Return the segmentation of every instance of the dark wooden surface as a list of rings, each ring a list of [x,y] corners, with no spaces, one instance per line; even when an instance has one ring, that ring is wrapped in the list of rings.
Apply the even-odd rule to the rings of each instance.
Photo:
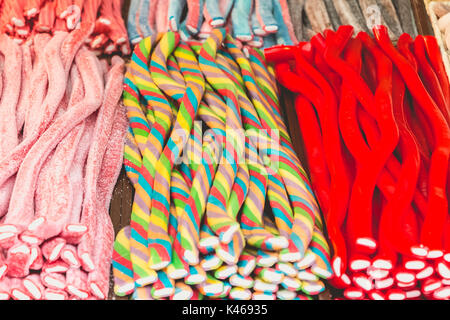
[[[123,169],[115,187],[110,207],[110,214],[116,234],[122,227],[129,225],[132,205],[133,201],[133,188]],[[290,132],[294,147],[301,160],[305,165],[307,171],[306,162],[304,156],[302,139],[298,125],[297,116],[293,103],[293,94],[281,88],[281,105],[284,118]],[[433,33],[425,8],[423,0],[411,0],[415,18],[419,34],[432,35]],[[332,290],[328,290],[320,295],[319,299],[324,300],[331,299]],[[123,300],[128,298],[115,297],[113,293],[111,281],[111,287],[109,299]],[[125,18],[129,5],[129,0],[125,0],[123,11]]]

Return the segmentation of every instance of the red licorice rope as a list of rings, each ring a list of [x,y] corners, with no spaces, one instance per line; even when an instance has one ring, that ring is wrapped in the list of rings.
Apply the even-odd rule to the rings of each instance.
[[[448,205],[446,194],[447,173],[448,169],[450,150],[450,130],[446,122],[444,117],[430,95],[425,88],[421,80],[411,64],[400,54],[392,44],[389,38],[385,27],[381,26],[374,28],[375,36],[379,45],[395,64],[412,95],[425,115],[432,125],[432,129],[435,140],[435,146],[432,154],[429,172],[428,205],[426,216],[422,227],[421,244],[432,251],[432,255],[439,256],[443,254],[443,236],[448,213]]]
[[[404,119],[403,106],[405,89],[403,83],[395,71],[392,77],[392,100],[393,112],[399,129],[400,137],[400,150],[403,163],[397,178],[396,190],[388,200],[381,216],[380,227],[380,246],[377,256],[374,260],[390,261],[394,266],[396,257],[394,252],[390,246],[394,247],[396,251],[400,252],[404,254],[409,254],[412,246],[417,244],[417,234],[408,234],[412,228],[402,228],[407,210],[412,200],[418,175],[420,160],[417,146],[413,136],[408,127]],[[357,36],[362,39],[366,47],[371,53],[375,60],[380,63],[385,63],[385,68],[392,68],[388,58],[383,54],[372,39],[366,34],[361,33]],[[367,132],[371,129],[376,135],[376,126],[363,131]],[[382,73],[377,76],[382,79]],[[395,232],[395,230],[400,230],[400,232]]]
[[[379,143],[373,147],[369,155],[359,157],[359,165],[352,191],[347,220],[349,236],[355,244],[360,253],[371,253],[375,250],[377,245],[372,233],[372,210],[371,206],[373,191],[377,182],[377,178],[388,158],[395,148],[398,140],[398,132],[392,111],[392,101],[390,95],[392,84],[392,70],[387,59],[385,64],[376,62],[380,80],[374,97],[360,75],[353,72],[346,72],[347,64],[331,52],[340,38],[348,39],[353,32],[352,28],[341,27],[337,32],[335,36],[326,38],[329,45],[325,54],[325,58],[328,62],[343,78],[352,83],[351,89],[354,89],[354,93],[363,107],[376,119],[381,130],[381,135]]]

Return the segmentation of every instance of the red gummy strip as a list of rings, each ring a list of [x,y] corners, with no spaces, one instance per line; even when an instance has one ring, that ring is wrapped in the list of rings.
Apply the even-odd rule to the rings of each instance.
[[[423,245],[427,246],[432,249],[438,251],[442,250],[443,246],[442,242],[446,219],[448,212],[448,203],[445,196],[450,150],[450,130],[442,114],[433,100],[424,87],[418,75],[413,68],[408,62],[395,48],[390,41],[385,27],[382,26],[374,28],[374,33],[379,45],[383,50],[391,59],[401,73],[402,77],[414,98],[418,101],[419,106],[432,124],[433,134],[435,138],[435,148],[432,153],[429,176],[429,184],[428,209],[422,229],[421,241]]]

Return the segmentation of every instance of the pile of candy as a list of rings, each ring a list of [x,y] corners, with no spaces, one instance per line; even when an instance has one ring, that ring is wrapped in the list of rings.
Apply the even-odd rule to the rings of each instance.
[[[331,283],[340,288],[344,288],[343,295],[349,299],[404,299],[417,298],[450,299],[450,218],[448,208],[450,185],[449,163],[450,145],[450,88],[436,39],[431,36],[419,36],[413,39],[407,34],[401,35],[395,48],[392,44],[385,26],[373,28],[375,39],[363,31],[354,38],[352,26],[342,26],[335,32],[328,30],[313,37],[310,42],[293,47],[276,47],[266,50],[266,60],[274,62],[277,76],[282,85],[297,94],[296,107],[313,186],[325,217],[328,233],[333,249],[332,268],[335,275]]]
[[[69,31],[79,28],[80,24],[84,24],[92,27],[92,33],[87,41],[89,47],[99,53],[112,54],[116,52],[120,52],[126,55],[131,53],[124,22],[121,15],[122,0],[4,0],[0,2],[0,32],[5,33],[13,37],[18,43],[22,43],[37,33],[48,33],[53,34],[59,31]]]
[[[136,45],[125,79],[124,103],[127,107],[130,126],[127,136],[124,165],[135,190],[130,227],[123,228],[117,235],[113,253],[114,292],[120,296],[132,294],[135,299],[198,299],[202,297],[237,299],[305,299],[324,291],[323,280],[332,277],[328,246],[323,234],[323,225],[319,210],[305,173],[295,152],[281,115],[273,69],[267,68],[261,51],[249,48],[247,58],[224,29],[214,29],[203,43],[196,41],[182,42],[178,33],[155,34]]]
[[[363,31],[371,33],[372,28],[376,25],[384,25],[388,27],[391,39],[397,40],[400,35],[405,32],[413,36],[417,35],[417,31],[410,0],[402,0],[398,1],[386,0],[291,0],[288,2],[296,36],[299,40],[308,41],[316,34],[328,29],[336,30],[340,25],[350,25],[355,28],[355,32]]]
[[[213,28],[227,27],[239,46],[246,45],[254,47],[268,47],[279,44],[293,45],[297,43],[290,17],[287,0],[149,0],[131,0],[130,8],[128,16],[128,31],[131,42],[135,44],[147,37],[159,32],[173,31],[178,32],[184,41],[195,38],[204,39],[208,37]]]
[[[69,33],[61,31],[53,36],[46,34],[35,34],[32,42],[20,45],[5,34],[0,35],[0,110],[2,120],[0,124],[0,258],[0,299],[32,300],[81,299],[105,299],[108,295],[110,270],[114,233],[108,210],[113,190],[123,163],[123,148],[125,135],[128,125],[124,107],[120,103],[123,87],[124,61],[118,56],[111,57],[111,61],[101,60],[84,45],[90,33],[89,29],[80,28]]]

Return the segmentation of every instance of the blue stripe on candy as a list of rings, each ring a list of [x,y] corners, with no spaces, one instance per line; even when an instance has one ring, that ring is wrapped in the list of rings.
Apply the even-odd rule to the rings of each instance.
[[[278,218],[285,222],[288,227],[291,228],[292,228],[292,222],[288,220],[280,209],[276,208],[272,208],[272,210],[276,218]]]
[[[196,221],[196,220],[193,213],[192,209],[190,205],[186,205],[185,208],[185,212],[188,216],[191,222],[192,221]],[[199,226],[195,223],[193,223],[195,229],[198,234],[199,231]]]
[[[187,198],[189,197],[189,193],[188,193],[184,190],[180,188],[172,186],[171,187],[171,192],[175,193],[180,194],[184,197]]]
[[[138,65],[145,70],[148,70],[148,67],[145,61],[143,61],[135,54],[133,54],[132,61],[136,63]]]
[[[213,204],[219,207],[224,210],[226,210],[224,206],[219,199],[218,199],[213,195],[210,194],[208,198],[208,202]]]
[[[153,190],[152,194],[152,198],[157,201],[164,205],[164,207],[169,208],[170,205],[165,196],[164,196],[160,193],[155,190]]]
[[[164,73],[166,72],[166,68],[162,66],[162,65],[158,63],[154,60],[152,58],[151,65],[152,69],[154,67],[160,70]]]
[[[131,229],[131,238],[136,241],[145,246],[147,245],[147,239],[144,239],[135,229]]]

